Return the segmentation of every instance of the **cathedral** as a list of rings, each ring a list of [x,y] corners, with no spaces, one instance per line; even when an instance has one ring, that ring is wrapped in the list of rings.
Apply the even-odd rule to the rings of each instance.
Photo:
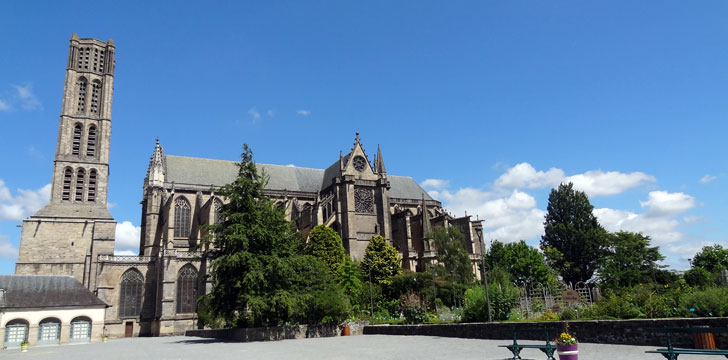
[[[70,275],[107,305],[103,325],[103,333],[111,337],[173,335],[197,328],[196,299],[211,289],[203,279],[210,261],[203,259],[197,247],[207,225],[218,221],[219,211],[226,199],[216,194],[216,189],[234,180],[237,174],[236,162],[166,154],[158,138],[153,150],[143,186],[140,242],[138,256],[114,255],[115,221],[108,211],[107,204],[115,50],[115,42],[82,38],[71,36],[52,180],[50,203],[23,222],[19,257],[15,271],[17,275]],[[368,156],[357,132],[350,152],[335,154],[327,167],[318,169],[268,164],[256,164],[269,178],[264,191],[297,227],[305,238],[314,225],[326,225],[339,233],[347,253],[355,260],[361,259],[370,238],[380,234],[401,253],[403,268],[417,272],[427,270],[427,265],[436,262],[437,252],[427,234],[435,226],[455,226],[465,235],[465,244],[475,271],[481,256],[481,243],[474,230],[482,225],[480,220],[451,216],[410,177],[389,175],[379,146],[374,157]]]

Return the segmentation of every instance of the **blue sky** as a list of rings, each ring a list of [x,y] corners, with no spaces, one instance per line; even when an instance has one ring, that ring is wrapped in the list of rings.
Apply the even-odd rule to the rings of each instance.
[[[237,160],[244,142],[251,144],[257,162],[324,168],[350,149],[357,131],[370,155],[380,144],[389,174],[412,176],[455,215],[476,214],[486,222],[488,240],[539,242],[549,189],[567,180],[588,193],[601,223],[609,230],[641,231],[659,245],[673,269],[686,269],[688,259],[705,244],[728,244],[726,170],[728,120],[728,3],[724,1],[679,2],[675,1],[556,2],[510,1],[402,1],[140,2],[0,2],[0,155],[0,273],[13,273],[20,236],[19,223],[47,201],[70,34],[115,41],[117,49],[109,201],[117,222],[117,251],[131,253],[138,242],[142,181],[157,136],[168,154]]]

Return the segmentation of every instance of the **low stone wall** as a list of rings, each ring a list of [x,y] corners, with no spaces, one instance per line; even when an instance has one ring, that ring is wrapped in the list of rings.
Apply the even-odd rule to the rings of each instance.
[[[728,327],[728,318],[688,318],[686,319],[617,320],[569,321],[570,332],[574,333],[579,342],[594,343],[660,346],[667,346],[664,333],[654,333],[650,331],[654,328],[661,328],[666,326],[671,328],[707,326],[714,327]],[[503,322],[497,323],[430,324],[416,325],[384,325],[364,326],[364,335],[418,335],[465,338],[493,339],[512,340],[514,328],[518,331],[518,339],[545,341],[546,337],[544,327],[557,329],[549,336],[554,339],[564,328],[564,322]],[[683,347],[691,347],[693,343],[692,334],[671,334],[673,345]],[[728,334],[715,334],[716,345],[720,348],[728,348]]]
[[[254,341],[271,341],[289,339],[300,339],[310,337],[330,337],[341,336],[342,332],[344,326],[349,326],[351,335],[363,335],[363,329],[369,322],[352,322],[339,325],[315,325],[311,326],[305,325],[274,327],[251,328],[214,329],[192,330],[185,331],[185,336],[190,336],[206,338],[212,338],[231,341],[249,342]]]

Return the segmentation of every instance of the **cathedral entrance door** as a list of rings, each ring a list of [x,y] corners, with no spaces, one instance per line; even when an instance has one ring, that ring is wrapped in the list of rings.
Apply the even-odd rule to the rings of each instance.
[[[133,335],[133,322],[126,322],[125,325],[125,337],[132,337]]]

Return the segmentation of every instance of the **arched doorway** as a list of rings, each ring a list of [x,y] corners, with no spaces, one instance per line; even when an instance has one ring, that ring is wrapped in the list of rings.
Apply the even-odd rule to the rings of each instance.
[[[61,325],[60,319],[53,318],[47,318],[42,320],[39,324],[38,331],[38,345],[43,345],[58,344],[60,339]]]
[[[6,325],[5,330],[4,346],[8,348],[15,348],[20,347],[21,342],[27,341],[28,335],[28,322],[24,320],[17,319],[9,321]]]
[[[91,320],[87,317],[82,316],[74,318],[71,322],[70,333],[70,342],[74,343],[85,342],[89,342],[91,337]]]

